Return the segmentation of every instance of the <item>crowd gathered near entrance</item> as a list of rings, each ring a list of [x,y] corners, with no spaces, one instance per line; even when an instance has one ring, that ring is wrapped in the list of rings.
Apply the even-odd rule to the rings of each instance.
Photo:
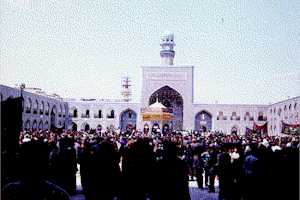
[[[197,132],[185,134],[181,132],[169,131],[163,134],[146,131],[142,132],[129,130],[123,133],[109,129],[100,131],[92,130],[88,132],[84,131],[64,131],[60,133],[56,132],[32,130],[21,131],[19,139],[19,146],[14,163],[9,169],[2,167],[6,173],[2,187],[2,199],[67,199],[76,194],[76,172],[80,170],[82,190],[86,200],[114,199],[129,200],[143,200],[147,199],[156,200],[190,200],[189,187],[189,181],[196,180],[199,190],[218,191],[220,200],[294,199],[299,200],[299,135],[278,136],[256,135],[258,134],[247,135],[227,134],[215,132]],[[219,182],[218,190],[215,190],[215,179]],[[8,156],[2,153],[2,157]]]

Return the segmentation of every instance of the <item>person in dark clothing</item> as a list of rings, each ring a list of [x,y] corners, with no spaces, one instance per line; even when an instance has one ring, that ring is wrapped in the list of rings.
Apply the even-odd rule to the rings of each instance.
[[[254,143],[250,146],[250,150],[249,153],[248,151],[243,164],[244,176],[244,190],[243,199],[248,200],[252,200],[259,199],[259,197],[257,191],[259,190],[258,186],[259,180],[259,159],[257,153],[257,147]]]
[[[244,158],[241,147],[240,146],[235,148],[234,148],[231,160],[232,160],[232,164],[233,182],[234,180],[233,185],[232,192],[233,196],[232,199],[235,200],[240,200],[242,197],[242,189],[243,171],[243,167],[242,169]]]
[[[84,141],[83,145],[79,148],[78,158],[78,162],[80,165],[80,172],[82,189],[86,200],[90,200],[91,198],[91,194],[90,189],[91,185],[91,177],[94,175],[92,174],[91,173],[91,169],[90,169],[93,164],[92,161],[92,157],[95,156],[93,151],[92,153],[91,145],[88,141]]]
[[[46,199],[49,200],[55,200],[59,199],[64,200],[69,200],[70,197],[66,191],[53,183],[46,180],[46,176],[48,164],[48,148],[47,144],[36,141],[31,141],[23,144],[22,143],[20,155],[21,154],[20,166],[22,166],[22,170],[20,180],[18,181],[7,184],[2,190],[1,195],[1,199],[10,200],[19,200],[23,199],[40,200]]]
[[[210,169],[209,168],[208,162],[210,158],[210,155],[208,151],[204,151],[201,155],[201,157],[204,162],[204,172],[205,178],[204,176],[205,183],[205,187],[208,187],[209,173]]]
[[[76,151],[74,147],[74,142],[73,138],[65,137],[60,140],[59,145],[59,149],[58,154],[54,163],[54,165],[56,165],[55,169],[56,178],[55,183],[66,190],[71,195],[75,194],[76,190],[76,178],[77,166]]]
[[[95,158],[94,163],[91,163],[92,170],[90,174],[92,180],[92,184],[88,184],[92,186],[92,200],[96,199],[111,200],[119,195],[119,187],[118,183],[120,182],[120,169],[119,164],[120,160],[120,156],[117,150],[113,144],[110,140],[110,138],[108,138],[96,145],[95,152]]]
[[[232,191],[231,191],[233,187],[233,175],[231,163],[231,158],[229,154],[224,147],[222,150],[221,148],[221,153],[218,154],[218,160],[216,172],[219,178],[219,200],[231,200],[232,198]]]
[[[203,176],[204,162],[201,157],[202,156],[196,155],[194,157],[194,163],[193,163],[195,171],[197,183],[199,189],[203,189]]]
[[[157,171],[157,175],[156,182],[157,186],[155,195],[153,199],[156,200],[163,200],[167,199],[178,200],[190,200],[189,190],[188,185],[188,169],[186,164],[184,161],[177,157],[177,151],[176,144],[169,142],[164,142],[164,155],[162,160],[158,161],[156,169]]]
[[[121,199],[130,200],[142,200],[153,195],[153,187],[155,186],[153,176],[154,176],[155,156],[153,152],[153,148],[150,144],[150,140],[146,138],[142,139],[138,139],[135,143],[130,143],[126,151],[127,151],[124,157],[123,156],[122,169],[123,179],[122,184],[124,185]]]
[[[215,165],[216,167],[217,159],[217,154],[215,148],[210,148],[209,153],[208,168],[209,184],[208,188],[209,190],[207,191],[211,192],[215,192],[215,184],[216,170]]]

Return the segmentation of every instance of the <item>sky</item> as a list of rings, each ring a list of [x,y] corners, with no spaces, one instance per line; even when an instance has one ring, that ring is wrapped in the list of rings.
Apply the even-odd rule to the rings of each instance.
[[[137,1],[61,0],[1,0],[1,32],[0,83],[5,85],[14,86],[18,84],[25,83],[27,87],[36,87],[41,88],[48,93],[56,93],[63,97],[86,98],[121,98],[121,78],[128,75],[132,81],[133,101],[139,102],[142,82],[141,65],[160,65],[160,38],[163,32],[167,30],[173,32],[175,36],[175,54],[174,65],[194,65],[194,101],[202,103],[251,104],[267,104],[272,103],[300,95],[300,1],[295,0],[269,1],[233,1],[223,0],[213,1],[209,0],[181,1]]]

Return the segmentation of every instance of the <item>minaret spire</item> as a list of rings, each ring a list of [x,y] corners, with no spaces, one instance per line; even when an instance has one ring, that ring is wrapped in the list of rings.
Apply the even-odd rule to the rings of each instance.
[[[173,50],[175,45],[174,38],[174,34],[168,31],[164,32],[161,38],[161,42],[160,45],[162,48],[160,52],[161,62],[162,65],[173,65],[173,61],[175,56],[175,51]]]

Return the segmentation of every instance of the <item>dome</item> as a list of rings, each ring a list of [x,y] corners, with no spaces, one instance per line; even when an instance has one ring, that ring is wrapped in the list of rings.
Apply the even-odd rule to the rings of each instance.
[[[169,31],[165,31],[162,35],[161,39],[164,41],[173,41],[174,39],[174,33],[173,33]]]
[[[160,102],[156,101],[156,102],[152,104],[149,106],[150,108],[159,109],[165,109],[166,107],[162,104]]]

